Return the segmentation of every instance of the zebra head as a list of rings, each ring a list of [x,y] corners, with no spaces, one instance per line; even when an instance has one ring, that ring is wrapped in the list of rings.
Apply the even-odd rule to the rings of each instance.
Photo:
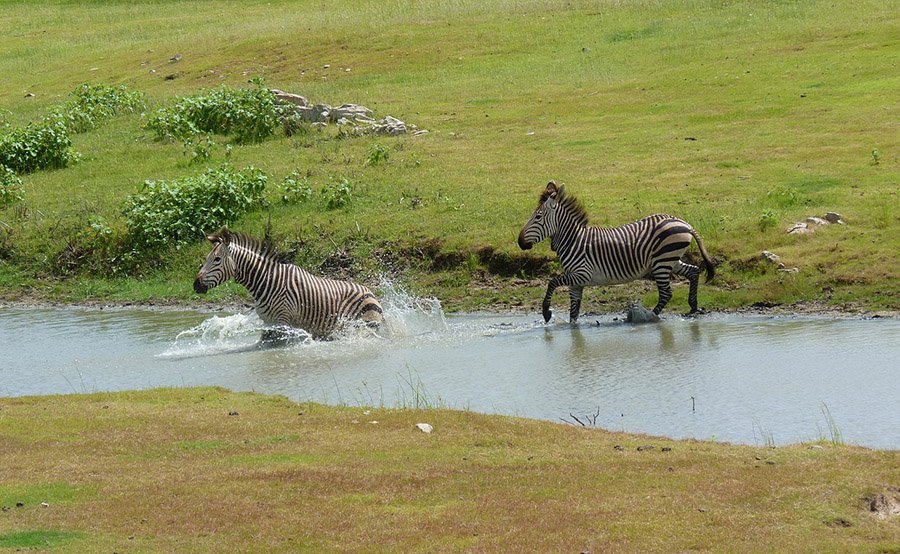
[[[230,251],[231,234],[226,227],[217,233],[206,237],[214,247],[199,270],[195,279],[193,287],[196,292],[202,294],[230,279],[234,275],[235,264]]]
[[[538,206],[525,224],[518,237],[518,244],[522,250],[527,250],[556,232],[558,227],[558,211],[559,201],[564,194],[564,186],[557,187],[554,181],[550,181],[545,190],[541,195]]]

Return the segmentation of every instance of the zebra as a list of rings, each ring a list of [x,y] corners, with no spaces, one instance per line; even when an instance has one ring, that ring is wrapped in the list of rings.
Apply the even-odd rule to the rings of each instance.
[[[219,231],[206,237],[213,247],[196,276],[193,287],[196,292],[202,294],[232,278],[246,287],[254,299],[256,312],[267,326],[293,327],[303,329],[317,339],[328,338],[342,321],[357,318],[374,328],[382,322],[383,312],[380,303],[368,288],[354,282],[320,278],[293,264],[283,262],[277,253],[266,247],[262,241],[241,233],[234,233],[224,227]],[[269,330],[262,335],[262,344],[284,342],[284,332]]]
[[[690,286],[688,300],[691,314],[698,313],[697,294],[700,268],[679,260],[695,238],[702,256],[708,282],[714,277],[714,267],[697,232],[687,222],[666,214],[656,214],[619,227],[609,228],[587,226],[587,214],[577,199],[566,194],[564,185],[559,187],[551,180],[540,196],[539,204],[520,232],[518,242],[521,249],[527,250],[549,236],[551,240],[551,249],[557,253],[564,272],[550,280],[542,305],[542,312],[545,322],[549,322],[552,314],[550,304],[553,293],[560,286],[568,286],[570,297],[570,322],[576,322],[580,311],[583,289],[586,286],[626,283],[640,278],[653,278],[660,294],[653,312],[658,316],[672,297],[670,278],[673,273],[687,278]]]

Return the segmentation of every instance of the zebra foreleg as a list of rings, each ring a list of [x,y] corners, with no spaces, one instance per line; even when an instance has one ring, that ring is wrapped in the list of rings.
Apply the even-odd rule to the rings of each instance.
[[[577,294],[578,302],[573,301],[570,305],[570,315],[575,313],[575,320],[580,309],[581,291],[583,284],[580,285],[576,283],[584,283],[585,281],[574,274],[570,273],[559,275],[550,280],[542,305],[542,314],[546,323],[550,321],[552,313],[550,306],[552,297],[555,290],[560,286],[567,286],[580,289]]]

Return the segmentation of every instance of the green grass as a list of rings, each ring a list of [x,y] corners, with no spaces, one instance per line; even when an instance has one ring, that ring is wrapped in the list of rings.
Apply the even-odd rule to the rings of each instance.
[[[867,500],[900,483],[900,454],[825,441],[774,448],[648,437],[547,422],[440,409],[398,409],[296,404],[284,398],[206,388],[0,399],[0,503],[10,508],[0,514],[0,549],[51,548],[57,552],[135,551],[400,552],[515,551],[667,552],[693,550],[793,552],[799,547],[811,551],[894,551],[900,543],[900,518],[880,519],[870,512]],[[425,420],[435,426],[432,434],[421,433],[414,425]]]
[[[515,263],[522,258],[514,240],[545,183],[554,178],[583,200],[594,224],[617,225],[654,212],[672,212],[698,227],[711,253],[722,261],[715,284],[701,288],[701,306],[732,309],[761,301],[859,309],[900,309],[895,253],[900,249],[900,214],[897,197],[900,106],[894,101],[900,80],[892,64],[899,51],[898,16],[891,3],[811,0],[796,2],[577,2],[517,1],[417,3],[389,0],[377,2],[223,2],[179,1],[140,5],[124,2],[4,2],[2,20],[13,32],[0,35],[0,71],[5,77],[0,103],[11,125],[37,120],[82,82],[121,84],[148,94],[149,110],[224,83],[239,87],[258,74],[271,86],[305,95],[314,101],[360,103],[431,131],[421,137],[336,139],[332,130],[232,147],[231,164],[258,166],[270,174],[270,207],[245,217],[237,228],[261,235],[270,220],[273,236],[286,245],[302,240],[297,260],[314,271],[339,247],[353,256],[352,275],[371,283],[379,272],[397,273],[415,292],[439,296],[450,309],[507,306],[535,310],[548,274],[541,272],[510,276],[476,259],[447,267],[415,253],[438,240],[438,253],[467,261],[488,245]],[[207,247],[200,243],[170,253],[163,267],[148,266],[127,275],[104,275],[102,262],[64,275],[52,263],[93,214],[103,215],[117,234],[124,232],[121,204],[146,179],[176,179],[222,163],[228,138],[216,137],[210,161],[191,165],[181,143],[155,143],[139,115],[125,115],[72,139],[83,160],[63,170],[37,172],[24,177],[25,208],[0,210],[0,298],[190,301],[192,276]],[[281,203],[273,185],[295,170],[307,175],[318,198],[294,206]],[[619,309],[629,297],[655,294],[639,284],[586,293],[585,310]],[[796,238],[783,232],[793,222],[828,211],[839,211],[850,224]],[[345,178],[354,185],[351,203],[334,211],[325,209],[319,190]],[[766,248],[801,273],[787,276],[758,267],[754,260]],[[243,294],[233,288],[210,296],[211,303]],[[683,283],[676,292],[673,310],[687,305]],[[548,244],[530,254],[552,259]],[[370,163],[377,144],[388,154]]]

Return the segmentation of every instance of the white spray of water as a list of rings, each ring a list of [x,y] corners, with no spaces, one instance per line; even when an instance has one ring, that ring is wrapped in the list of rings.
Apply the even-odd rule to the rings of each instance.
[[[449,328],[439,301],[433,298],[422,298],[412,295],[400,285],[383,277],[378,288],[381,292],[380,299],[384,313],[383,323],[376,332],[357,322],[348,322],[336,332],[329,344],[339,343],[344,350],[352,345],[363,347],[371,346],[366,342],[375,337],[392,340],[446,332]],[[160,356],[171,358],[178,358],[240,352],[255,349],[262,333],[268,328],[254,312],[222,316],[211,316],[193,328],[180,332],[171,346]],[[279,327],[278,331],[292,337],[291,346],[308,349],[319,344],[303,329],[287,329]],[[330,351],[335,348],[324,347]]]

